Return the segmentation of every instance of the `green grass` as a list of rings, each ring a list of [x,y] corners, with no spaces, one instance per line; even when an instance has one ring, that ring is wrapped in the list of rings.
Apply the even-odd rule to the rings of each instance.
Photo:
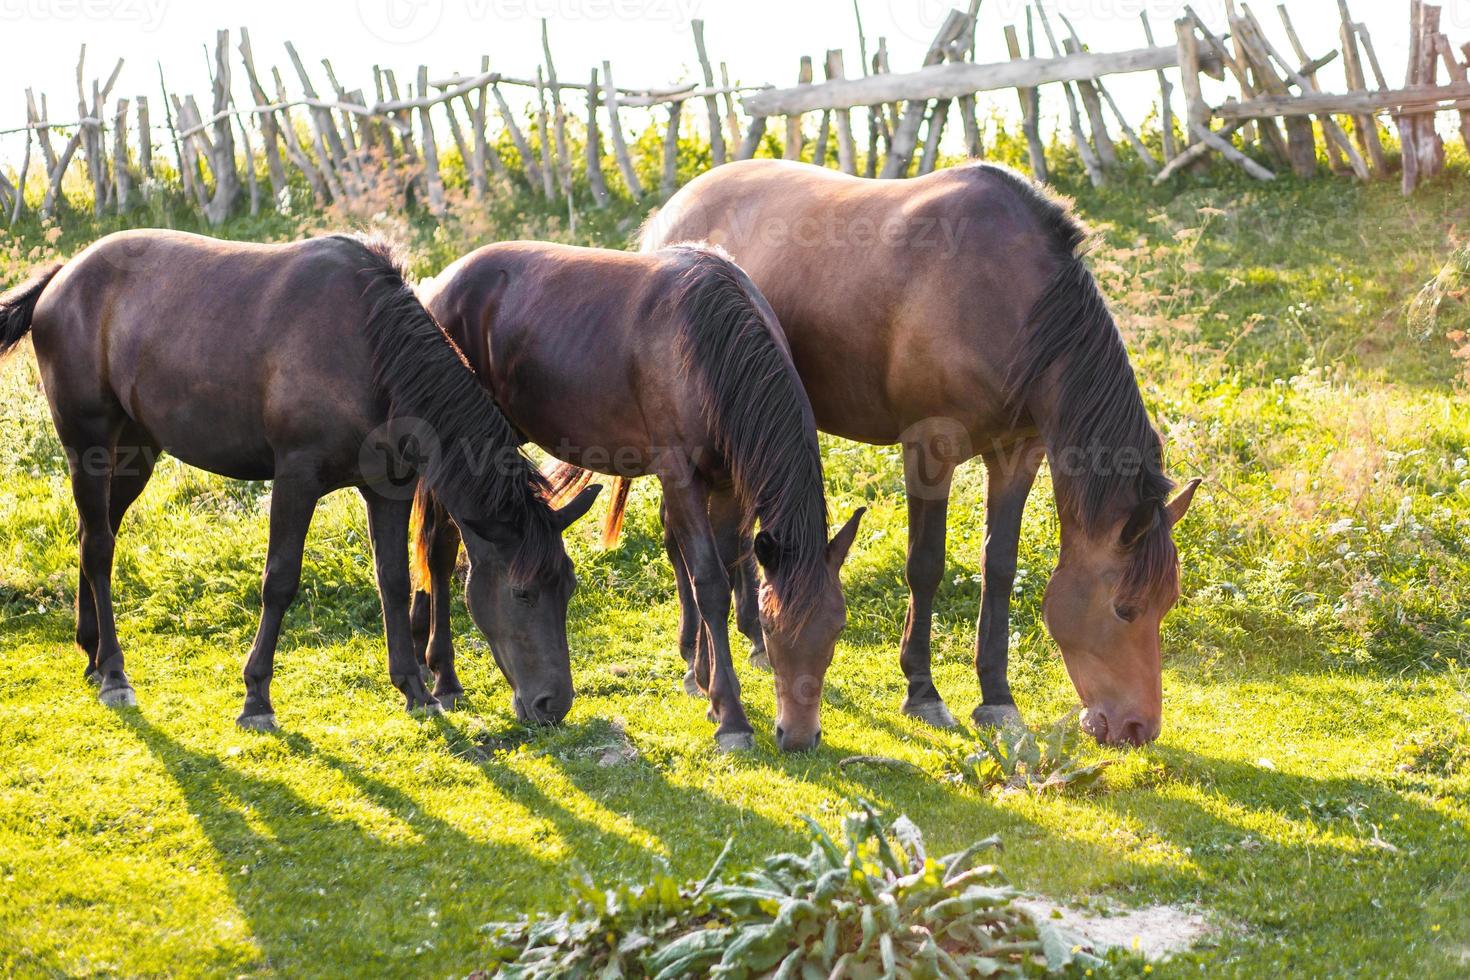
[[[311,531],[303,590],[286,623],[274,692],[282,733],[238,732],[239,667],[255,625],[269,486],[232,483],[167,462],[122,528],[116,582],[120,630],[141,708],[114,712],[95,703],[70,640],[75,523],[62,461],[28,353],[0,371],[0,972],[23,975],[461,975],[486,962],[481,924],[567,903],[566,877],[583,867],[599,880],[700,876],[732,833],[737,867],[803,844],[799,813],[835,827],[851,795],[916,820],[936,854],[1000,833],[1006,871],[1021,888],[1098,907],[1191,903],[1220,927],[1217,945],[1155,969],[1156,974],[1462,976],[1470,959],[1470,721],[1470,409],[1449,335],[1470,323],[1463,300],[1446,298],[1435,323],[1408,328],[1407,304],[1451,259],[1470,210],[1462,164],[1408,202],[1389,184],[1361,188],[1341,180],[1256,186],[1219,172],[1156,191],[1140,180],[1074,194],[1101,237],[1092,261],[1118,310],[1177,475],[1208,477],[1181,534],[1185,598],[1166,623],[1166,716],[1161,742],[1141,752],[1086,751],[1087,759],[1115,758],[1098,793],[1060,796],[989,792],[949,775],[974,733],[939,733],[902,717],[897,645],[905,611],[902,475],[895,450],[825,442],[832,513],[872,508],[845,575],[851,618],[825,692],[823,748],[785,757],[773,747],[771,681],[741,666],[758,749],[736,757],[717,755],[701,704],[677,692],[676,609],[651,487],[636,487],[623,544],[601,552],[590,520],[570,534],[581,581],[570,622],[578,699],[563,729],[532,733],[516,726],[506,686],[462,609],[455,620],[469,707],[438,721],[408,718],[388,681],[362,508],[350,493],[325,500]],[[1064,715],[1076,698],[1040,621],[1040,597],[1058,545],[1045,478],[1027,514],[1014,613],[1013,685],[1034,724]],[[394,218],[376,222],[410,241],[421,273],[496,235],[623,244],[642,214],[630,205],[568,221],[517,196],[437,226]],[[983,542],[981,473],[968,466],[958,478],[935,643],[938,684],[960,716],[979,696],[969,663]],[[70,252],[103,229],[56,235],[34,227],[0,243],[0,282],[52,251]],[[336,220],[235,222],[231,237],[283,238]],[[927,774],[837,765],[858,752],[910,760]],[[604,754],[627,743],[632,760],[603,766]]]

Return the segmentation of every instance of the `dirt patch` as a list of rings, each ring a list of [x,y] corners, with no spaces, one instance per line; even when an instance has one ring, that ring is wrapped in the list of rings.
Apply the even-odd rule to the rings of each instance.
[[[1177,906],[1160,905],[1125,911],[1115,915],[1099,915],[1068,908],[1037,899],[1029,899],[1019,903],[1039,918],[1051,918],[1060,921],[1068,930],[1086,938],[1097,952],[1114,947],[1138,951],[1152,961],[1203,945],[1216,931],[1199,912]]]

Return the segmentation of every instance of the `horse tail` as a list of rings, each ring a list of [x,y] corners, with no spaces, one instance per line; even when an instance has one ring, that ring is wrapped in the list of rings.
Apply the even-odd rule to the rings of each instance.
[[[43,292],[63,266],[60,262],[48,267],[21,285],[0,295],[0,359],[11,352],[30,333],[35,309]]]
[[[604,520],[602,542],[604,548],[610,548],[616,544],[621,534],[631,483],[631,478],[619,476],[613,478],[613,491],[608,512]]]
[[[413,589],[417,591],[429,591],[431,579],[429,555],[433,538],[437,530],[441,511],[431,489],[426,482],[421,480],[417,485],[413,499],[410,522],[410,536],[412,544],[410,560],[410,570]]]

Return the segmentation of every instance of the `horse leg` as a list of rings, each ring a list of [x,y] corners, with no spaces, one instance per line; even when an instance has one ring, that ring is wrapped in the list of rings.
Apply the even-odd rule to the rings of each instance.
[[[931,636],[934,599],[943,576],[946,546],[947,508],[952,465],[931,460],[917,444],[905,454],[908,523],[908,547],[905,570],[910,596],[900,653],[900,664],[907,681],[907,693],[901,709],[903,713],[937,727],[954,728],[956,722],[933,683]]]
[[[146,487],[152,475],[159,447],[141,433],[125,432],[113,454],[113,465],[109,491],[109,525],[115,539],[127,511]],[[88,656],[88,666],[84,676],[89,683],[100,684],[96,658],[99,638],[97,626],[95,601],[85,576],[79,572],[77,599],[77,643]]]
[[[983,699],[971,715],[976,724],[986,728],[1022,724],[1008,681],[1009,604],[1016,571],[1020,532],[1025,506],[1042,458],[1035,441],[1027,441],[1004,455],[995,454],[984,456],[987,473],[986,529],[982,589],[975,650],[975,664]]]
[[[406,699],[406,707],[410,712],[423,710],[430,714],[442,714],[442,706],[429,692],[419,669],[409,620],[410,590],[407,543],[411,505],[411,501],[390,499],[369,488],[362,488],[361,493],[366,504],[377,581],[383,612],[390,680]]]
[[[269,690],[273,674],[273,665],[282,619],[296,595],[299,586],[305,539],[322,489],[317,481],[283,476],[279,467],[271,495],[268,551],[261,592],[262,612],[257,632],[243,669],[246,697],[237,724],[242,728],[273,730],[277,727]]]
[[[423,658],[435,680],[433,695],[445,709],[453,709],[465,695],[454,665],[455,658],[451,620],[451,599],[461,540],[458,529],[443,509],[436,507],[432,534],[429,547],[430,585],[429,602],[429,633]]]
[[[727,576],[731,582],[736,613],[737,628],[752,644],[750,662],[760,670],[770,671],[759,615],[759,599],[750,533],[743,526],[743,516],[732,487],[712,492],[709,514]]]
[[[680,608],[679,627],[679,652],[686,665],[686,673],[682,683],[685,693],[694,697],[702,696],[703,691],[708,689],[709,679],[706,665],[703,677],[698,676],[696,668],[703,665],[697,663],[700,622],[699,611],[695,601],[694,591],[669,519],[667,496],[660,506],[666,551],[673,569]]]
[[[708,492],[700,485],[675,487],[666,479],[664,486],[666,526],[671,530],[689,577],[699,615],[701,653],[699,658],[708,671],[712,719],[719,721],[715,740],[723,751],[754,748],[753,732],[741,703],[739,683],[733,668],[728,636],[731,588],[709,520]]]
[[[89,666],[99,686],[98,700],[111,707],[136,706],[136,695],[126,675],[124,661],[117,636],[112,606],[111,577],[115,545],[115,533],[110,511],[114,439],[106,422],[97,426],[84,426],[63,435],[63,443],[68,446],[73,493],[79,516],[79,540],[78,641],[86,650],[90,643]]]

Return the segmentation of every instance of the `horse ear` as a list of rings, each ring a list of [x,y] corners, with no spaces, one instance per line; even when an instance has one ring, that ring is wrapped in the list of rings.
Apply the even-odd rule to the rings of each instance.
[[[859,507],[852,515],[848,521],[838,532],[827,546],[827,562],[830,568],[835,572],[840,568],[847,558],[854,541],[860,522],[866,511],[867,507]]]
[[[488,521],[471,518],[460,518],[456,520],[462,537],[468,535],[496,546],[507,547],[515,543],[515,536],[507,524],[496,521]]]
[[[559,531],[565,531],[569,526],[582,517],[589,511],[602,489],[601,485],[595,484],[585,488],[567,505],[554,512],[554,519]]]
[[[1165,508],[1168,521],[1171,528],[1180,522],[1189,509],[1196,491],[1202,483],[1202,479],[1196,478],[1188,483]]]
[[[1161,518],[1161,506],[1157,500],[1146,500],[1139,503],[1124,525],[1120,537],[1120,544],[1124,551],[1130,551],[1149,533],[1154,529]]]
[[[756,535],[753,544],[755,556],[760,565],[768,572],[775,572],[780,562],[780,546],[774,536],[763,530]]]

